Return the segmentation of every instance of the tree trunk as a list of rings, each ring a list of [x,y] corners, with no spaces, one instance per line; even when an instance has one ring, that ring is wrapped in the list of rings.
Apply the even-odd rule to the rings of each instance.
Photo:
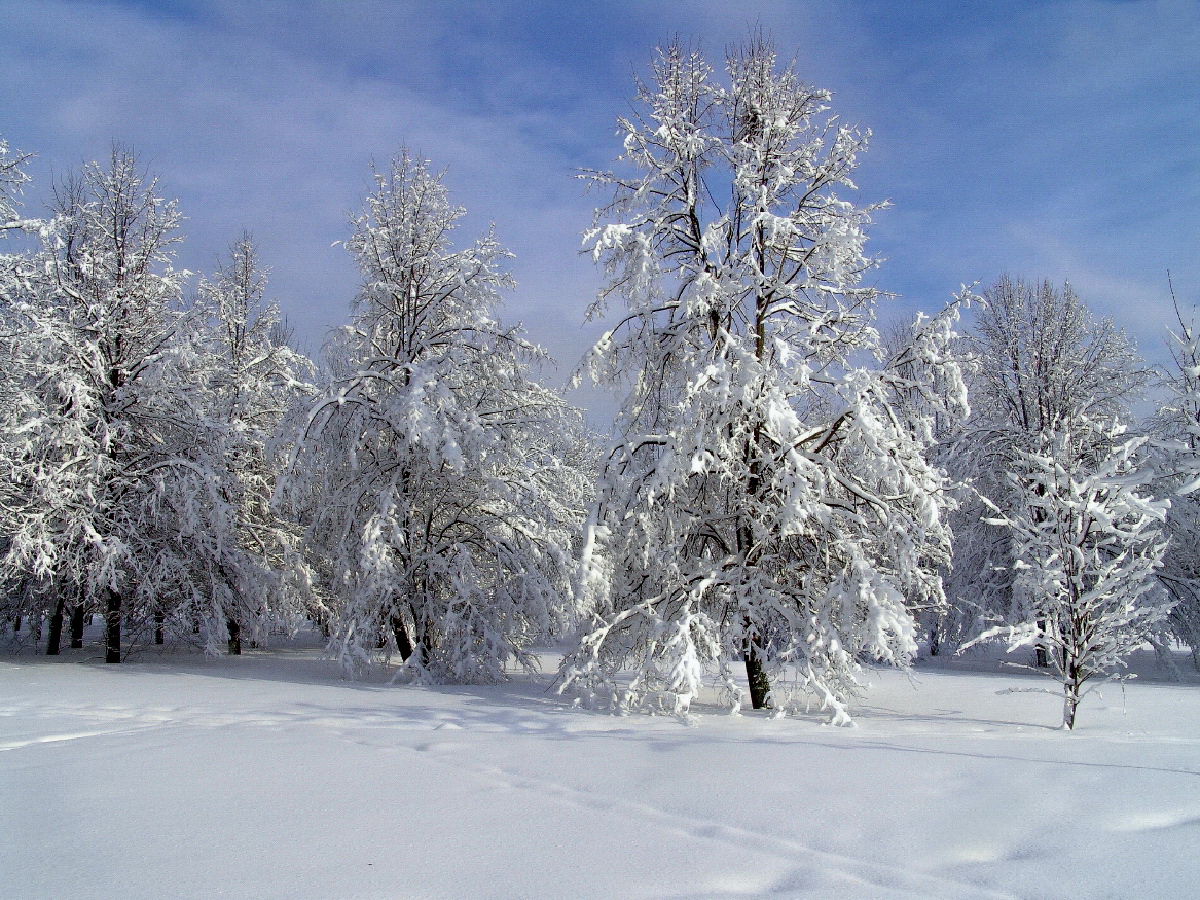
[[[413,652],[413,646],[402,617],[398,614],[394,614],[391,619],[391,626],[398,651],[403,661],[407,661]]]
[[[241,638],[241,629],[240,624],[231,618],[227,619],[228,639],[228,652],[232,655],[241,655],[242,651]]]
[[[1073,731],[1077,710],[1081,696],[1083,683],[1079,676],[1078,662],[1070,659],[1066,648],[1063,648],[1064,664],[1063,668],[1064,708],[1063,727]]]
[[[156,645],[164,645],[164,630],[165,614],[160,610],[156,610],[154,614],[155,630],[154,641]]]
[[[71,640],[70,645],[72,649],[81,649],[83,646],[84,624],[84,605],[81,597],[76,603],[72,610],[70,625]]]
[[[106,663],[121,663],[121,647],[122,603],[120,594],[110,588],[105,590],[106,596],[106,607],[105,611],[106,627]]]
[[[1064,702],[1063,727],[1069,730],[1073,730],[1079,701],[1078,692],[1078,688],[1073,683],[1068,682],[1064,684]]]
[[[758,709],[772,708],[770,680],[765,671],[759,650],[752,638],[750,621],[746,617],[744,624],[746,634],[743,644],[743,651],[751,699],[752,709]]]
[[[413,647],[413,652],[419,652],[420,661],[423,668],[429,668],[432,652],[431,646],[435,638],[434,631],[429,620],[423,616],[418,616],[414,608],[413,612],[414,624],[417,642]]]
[[[65,598],[60,596],[51,619],[46,648],[46,655],[60,655],[61,638],[64,620]]]

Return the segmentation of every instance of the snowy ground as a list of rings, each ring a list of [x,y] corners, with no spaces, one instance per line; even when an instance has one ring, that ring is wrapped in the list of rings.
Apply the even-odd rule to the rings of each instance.
[[[898,673],[880,672],[852,730],[806,720],[704,714],[693,727],[669,718],[617,717],[578,711],[546,691],[549,675],[492,688],[424,688],[344,681],[311,646],[223,658],[145,654],[118,668],[95,662],[94,651],[69,651],[60,660],[0,654],[0,896],[18,898],[723,897],[1187,897],[1200,890],[1200,685],[1142,682],[1088,699],[1074,734],[1056,730],[1060,704],[1048,695],[996,694],[1003,687],[1043,684],[1040,679],[926,667],[915,685]]]

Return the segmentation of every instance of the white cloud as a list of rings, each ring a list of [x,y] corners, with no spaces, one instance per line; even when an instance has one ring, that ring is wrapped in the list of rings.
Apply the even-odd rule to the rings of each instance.
[[[1200,17],[1192,3],[1041,3],[1008,7],[821,3],[538,4],[197,2],[168,17],[154,5],[0,1],[7,36],[0,48],[1,129],[13,145],[40,152],[39,180],[103,153],[114,138],[137,148],[187,214],[184,263],[205,269],[243,226],[254,231],[274,272],[272,288],[311,347],[346,314],[356,279],[346,253],[329,245],[346,236],[346,219],[368,186],[367,160],[385,161],[402,141],[446,167],[452,195],[469,210],[464,238],[496,221],[499,238],[519,255],[513,269],[522,287],[507,306],[569,371],[598,329],[580,324],[599,277],[576,249],[595,202],[571,176],[576,166],[605,165],[618,151],[612,127],[653,47],[677,33],[717,55],[758,20],[787,56],[795,49],[807,78],[836,90],[836,110],[876,130],[859,178],[864,200],[893,197],[897,207],[880,215],[873,246],[890,259],[879,273],[879,286],[903,293],[902,309],[940,304],[962,281],[989,280],[1004,270],[1030,277],[1070,278],[1097,308],[1137,334],[1163,318],[1166,267],[1172,269],[1183,300],[1200,295],[1198,131]]]

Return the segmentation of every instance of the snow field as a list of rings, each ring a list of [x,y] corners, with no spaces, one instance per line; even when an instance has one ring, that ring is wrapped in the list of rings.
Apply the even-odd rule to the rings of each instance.
[[[1040,694],[996,694],[1004,687],[1043,686],[1040,678],[928,669],[911,681],[901,673],[880,671],[850,730],[822,725],[821,718],[770,720],[753,713],[731,718],[706,705],[690,727],[670,717],[618,717],[579,710],[547,690],[552,676],[518,677],[504,686],[426,688],[340,680],[336,667],[310,648],[250,653],[240,659],[146,654],[118,667],[83,661],[77,650],[58,661],[9,655],[0,664],[0,894],[14,898],[722,897],[1183,897],[1195,894],[1200,816],[1200,692],[1187,684],[1137,683],[1088,698],[1075,733],[1059,731],[1060,700]]]

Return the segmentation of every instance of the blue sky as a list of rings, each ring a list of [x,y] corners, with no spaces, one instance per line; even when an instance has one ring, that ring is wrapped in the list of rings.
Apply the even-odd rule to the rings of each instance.
[[[27,205],[37,209],[52,178],[104,154],[113,140],[136,148],[186,215],[180,264],[204,272],[244,227],[253,233],[272,272],[271,289],[310,350],[347,316],[356,276],[340,241],[368,183],[368,161],[385,162],[401,143],[445,166],[452,197],[469,209],[464,240],[494,221],[501,241],[518,254],[512,268],[520,286],[504,310],[556,356],[564,379],[600,329],[581,322],[599,278],[578,244],[597,201],[573,175],[582,166],[607,166],[619,151],[613,128],[654,48],[677,35],[706,49],[714,61],[757,22],[813,84],[833,90],[835,112],[875,133],[857,178],[862,201],[892,200],[871,233],[873,252],[886,257],[876,282],[900,296],[883,310],[884,319],[940,306],[962,282],[990,282],[1001,272],[1071,281],[1093,310],[1125,327],[1150,359],[1164,358],[1162,335],[1171,315],[1166,270],[1185,304],[1200,300],[1200,2],[1174,2],[613,2],[106,2],[0,1],[0,132],[13,146],[38,153]]]

